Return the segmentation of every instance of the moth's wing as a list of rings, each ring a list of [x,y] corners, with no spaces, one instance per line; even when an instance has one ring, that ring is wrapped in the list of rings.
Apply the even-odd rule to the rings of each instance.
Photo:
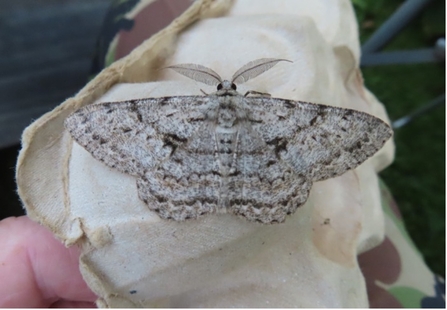
[[[283,222],[287,214],[291,214],[306,201],[312,182],[305,175],[297,175],[289,164],[278,158],[273,150],[265,142],[246,120],[241,120],[237,133],[228,133],[216,132],[216,123],[207,119],[186,142],[178,147],[169,156],[162,160],[156,169],[148,171],[146,175],[138,180],[140,198],[144,201],[163,218],[179,221],[197,218],[208,213],[232,213],[243,217],[250,221],[256,221],[266,223]],[[229,154],[220,152],[230,140],[235,152]],[[235,170],[227,174],[223,173],[228,164]]]
[[[137,183],[141,199],[147,203],[152,210],[158,213],[161,218],[179,221],[198,218],[203,215],[216,212],[219,205],[221,178],[218,174],[219,169],[215,155],[216,138],[215,133],[215,123],[209,120],[205,120],[183,144],[179,145],[153,170],[148,171]]]
[[[200,126],[199,122],[192,122],[188,120],[204,118],[200,109],[207,101],[206,97],[196,96],[178,96],[172,97],[151,98],[118,102],[94,104],[84,107],[75,112],[65,120],[65,126],[75,141],[86,149],[92,156],[110,167],[115,168],[121,172],[137,176],[143,176],[147,170],[153,169],[160,161],[171,153],[176,143],[183,143]]]
[[[229,177],[229,183],[232,190],[228,197],[231,213],[241,216],[250,221],[256,221],[270,224],[284,221],[287,215],[295,212],[297,208],[306,202],[313,181],[304,174],[299,174],[294,171],[292,166],[278,156],[273,148],[265,143],[265,141],[258,131],[253,129],[249,121],[245,120],[241,123],[238,134],[239,138],[237,152],[236,174]]]
[[[385,122],[364,112],[304,102],[275,98],[250,97],[245,99],[250,108],[250,117],[253,127],[280,158],[289,163],[298,175],[306,175],[313,181],[318,181],[338,176],[351,169],[355,168],[377,152],[392,135],[392,130]]]

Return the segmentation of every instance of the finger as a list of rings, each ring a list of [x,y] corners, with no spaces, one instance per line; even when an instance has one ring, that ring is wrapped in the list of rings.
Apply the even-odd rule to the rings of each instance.
[[[0,221],[0,307],[47,307],[59,301],[94,302],[97,297],[88,287],[81,276],[79,269],[79,250],[75,247],[67,248],[59,241],[44,227],[24,216],[17,218],[8,218]]]

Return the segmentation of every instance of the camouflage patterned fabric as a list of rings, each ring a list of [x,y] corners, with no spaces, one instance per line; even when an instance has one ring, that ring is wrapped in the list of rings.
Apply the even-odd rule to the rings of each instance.
[[[395,308],[399,307],[410,308],[445,308],[445,284],[443,279],[433,274],[426,265],[421,255],[406,231],[397,205],[393,199],[389,190],[382,181],[380,185],[381,191],[382,205],[385,215],[385,226],[386,236],[381,245],[359,256],[359,262],[366,281],[370,306],[374,308],[378,307]]]
[[[387,186],[382,182],[381,187],[382,204],[385,215],[385,221],[386,237],[382,244],[371,250],[360,255],[358,260],[366,281],[370,306],[374,308],[445,308],[445,281],[431,272],[426,265],[421,255],[408,235],[398,208]],[[98,38],[96,51],[92,67],[91,74],[95,75],[116,60],[122,58],[145,40],[165,27],[175,18],[188,8],[192,1],[162,0],[115,0],[106,16],[100,37]]]

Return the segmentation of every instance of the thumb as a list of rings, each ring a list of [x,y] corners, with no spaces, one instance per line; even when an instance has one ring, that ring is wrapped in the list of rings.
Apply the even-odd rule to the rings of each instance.
[[[32,221],[26,216],[16,218],[12,217],[0,221],[0,270],[0,307],[19,307],[23,308],[36,307],[62,306],[67,305],[71,307],[83,306],[94,307],[94,302],[98,297],[88,288],[79,271],[79,249],[75,247],[67,248],[59,241],[44,227]]]

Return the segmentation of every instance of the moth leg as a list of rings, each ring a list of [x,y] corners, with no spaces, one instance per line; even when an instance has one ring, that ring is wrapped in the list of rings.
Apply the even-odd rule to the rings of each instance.
[[[200,90],[204,95],[208,95],[208,93],[207,93],[201,89]]]
[[[249,91],[247,91],[244,96],[245,97],[246,97],[251,94],[261,96],[271,97],[271,94],[267,93],[260,92],[251,90]]]

